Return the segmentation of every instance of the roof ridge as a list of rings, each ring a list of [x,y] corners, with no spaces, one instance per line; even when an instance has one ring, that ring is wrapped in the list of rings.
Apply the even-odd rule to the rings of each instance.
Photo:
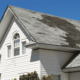
[[[36,12],[42,14],[50,16],[59,18],[68,20],[80,22],[80,21],[72,19],[62,17],[50,14],[40,12],[36,11],[23,8],[14,6],[8,5],[10,7],[14,7],[25,10]]]
[[[80,33],[80,21],[73,20],[59,17],[51,15],[38,12],[35,11],[36,13],[31,12],[31,10],[29,10],[17,7],[11,6],[8,7],[11,8],[18,18],[19,18],[22,25],[26,27],[24,28],[30,33],[32,38],[37,42],[40,43],[44,43],[56,45],[61,46],[76,48],[80,48],[80,43],[79,39],[80,41],[80,35],[79,37]],[[26,21],[21,20],[23,19]]]

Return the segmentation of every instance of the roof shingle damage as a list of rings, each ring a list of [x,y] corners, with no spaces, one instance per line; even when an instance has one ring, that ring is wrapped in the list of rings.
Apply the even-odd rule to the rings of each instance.
[[[29,32],[36,41],[38,43],[52,44],[53,45],[62,46],[76,48],[80,48],[80,21],[72,20],[63,18],[50,15],[42,13],[37,12],[24,9],[16,7],[10,6],[9,6],[16,15],[21,22]]]

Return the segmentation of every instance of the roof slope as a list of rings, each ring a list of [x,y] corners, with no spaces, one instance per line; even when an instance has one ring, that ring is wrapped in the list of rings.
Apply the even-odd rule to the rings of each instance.
[[[36,41],[36,42],[41,43],[50,44],[60,46],[62,46],[76,48],[80,48],[80,21],[77,21],[63,18],[50,15],[46,14],[33,11],[20,8],[11,6],[9,6],[16,15],[21,22],[29,32]]]
[[[65,67],[67,68],[78,67],[80,67],[80,54],[74,59],[72,59],[74,60]]]

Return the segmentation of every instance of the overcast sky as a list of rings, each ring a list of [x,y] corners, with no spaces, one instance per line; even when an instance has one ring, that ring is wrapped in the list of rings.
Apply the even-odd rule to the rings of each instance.
[[[9,5],[15,6],[27,9],[36,11],[49,14],[57,16],[71,19],[78,20],[80,21],[80,0],[0,0],[0,20],[2,16],[8,4]]]

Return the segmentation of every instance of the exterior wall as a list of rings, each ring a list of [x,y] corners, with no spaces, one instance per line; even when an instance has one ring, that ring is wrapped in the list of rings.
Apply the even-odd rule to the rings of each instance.
[[[11,58],[7,58],[7,47],[8,45],[12,45],[13,43],[13,41],[12,41],[14,33],[18,32],[20,35],[20,41],[22,42],[26,40],[28,43],[30,39],[29,36],[25,32],[22,27],[17,21],[16,19],[13,19],[12,22],[9,27],[3,39],[2,44],[0,47],[0,53],[2,54],[1,59],[0,69],[1,69],[0,71],[2,72],[1,75],[1,80],[10,80],[15,78],[19,78],[19,75],[25,74],[29,72],[37,71],[39,75],[39,77],[42,77],[43,75],[54,74],[62,75],[61,80],[68,80],[68,73],[63,73],[61,69],[61,68],[66,61],[71,57],[73,53],[63,52],[58,51],[42,50],[33,50],[32,52],[32,49],[26,49],[26,54],[22,55],[21,52],[23,51],[20,51],[20,55],[15,57],[13,55],[13,47],[11,48],[12,50],[12,56]],[[20,46],[22,46],[21,44]]]
[[[61,80],[68,80],[68,74],[67,73],[63,73],[61,69],[61,66],[71,57],[73,53],[63,52],[57,51],[43,50],[40,49],[40,54],[41,68],[41,77],[45,75],[51,74],[55,74],[63,76],[61,78]]]
[[[80,80],[80,72],[72,72],[74,73],[69,73],[69,80]]]
[[[35,51],[30,50],[32,49],[26,49],[26,54],[22,55],[20,50],[20,55],[19,56],[15,56],[14,58],[13,53],[13,47],[11,47],[12,51],[11,54],[12,52],[12,57],[11,58],[7,58],[7,47],[8,45],[12,45],[13,43],[12,38],[13,40],[13,35],[16,31],[17,32],[20,34],[20,40],[21,42],[27,40],[25,41],[29,42],[29,38],[27,37],[27,33],[24,33],[22,29],[21,31],[22,26],[16,21],[18,20],[13,19],[12,22],[9,27],[3,39],[0,51],[1,54],[2,52],[1,63],[1,70],[2,68],[1,80],[10,80],[16,78],[20,77],[18,76],[29,72],[31,72],[35,70],[38,72],[39,75],[39,62],[40,64],[39,59],[39,52],[35,50]]]
[[[63,80],[69,80],[69,74],[67,73],[63,73]]]

